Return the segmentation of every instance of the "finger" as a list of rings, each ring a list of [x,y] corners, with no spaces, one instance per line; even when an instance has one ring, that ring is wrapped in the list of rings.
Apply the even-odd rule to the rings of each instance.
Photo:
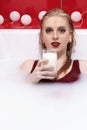
[[[56,77],[58,75],[54,72],[48,71],[39,71],[38,74],[44,76]]]
[[[47,76],[40,76],[40,79],[48,79],[52,80],[56,78],[57,77],[51,76],[53,77]]]
[[[39,61],[38,62],[37,66],[39,67],[40,66],[48,63],[48,60],[46,59],[42,59]]]

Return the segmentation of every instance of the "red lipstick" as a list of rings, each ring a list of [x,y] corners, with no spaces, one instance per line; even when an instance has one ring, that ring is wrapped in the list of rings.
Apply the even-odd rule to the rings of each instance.
[[[51,45],[56,48],[57,47],[61,44],[58,42],[52,42]]]

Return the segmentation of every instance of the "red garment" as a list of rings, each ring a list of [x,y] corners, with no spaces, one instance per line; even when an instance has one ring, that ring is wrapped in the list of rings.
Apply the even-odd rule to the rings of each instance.
[[[65,83],[69,82],[73,82],[79,79],[79,77],[81,73],[79,67],[79,61],[78,60],[74,60],[71,71],[62,78],[60,79],[55,80],[57,79],[53,80],[42,79],[40,82],[67,82]],[[31,73],[32,73],[36,66],[38,61],[35,61],[33,65],[33,67],[31,71]]]

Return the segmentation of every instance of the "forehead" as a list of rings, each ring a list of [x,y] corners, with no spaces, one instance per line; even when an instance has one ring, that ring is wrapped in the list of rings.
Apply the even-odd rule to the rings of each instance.
[[[52,16],[47,18],[44,20],[43,26],[48,27],[61,27],[59,26],[69,27],[69,23],[66,17],[56,16]]]

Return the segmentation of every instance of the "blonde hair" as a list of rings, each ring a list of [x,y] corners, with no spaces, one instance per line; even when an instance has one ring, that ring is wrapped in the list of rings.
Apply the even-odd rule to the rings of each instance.
[[[69,67],[71,64],[71,56],[73,47],[75,44],[74,31],[75,29],[73,23],[69,14],[65,11],[61,9],[56,8],[54,9],[53,9],[49,11],[45,14],[40,22],[40,26],[41,28],[40,35],[42,33],[43,25],[44,21],[50,17],[54,16],[61,17],[65,17],[67,20],[72,34],[72,38],[71,42],[68,43],[66,52],[67,60],[63,66],[58,72],[58,74],[63,73],[61,72],[66,72],[66,71]]]

